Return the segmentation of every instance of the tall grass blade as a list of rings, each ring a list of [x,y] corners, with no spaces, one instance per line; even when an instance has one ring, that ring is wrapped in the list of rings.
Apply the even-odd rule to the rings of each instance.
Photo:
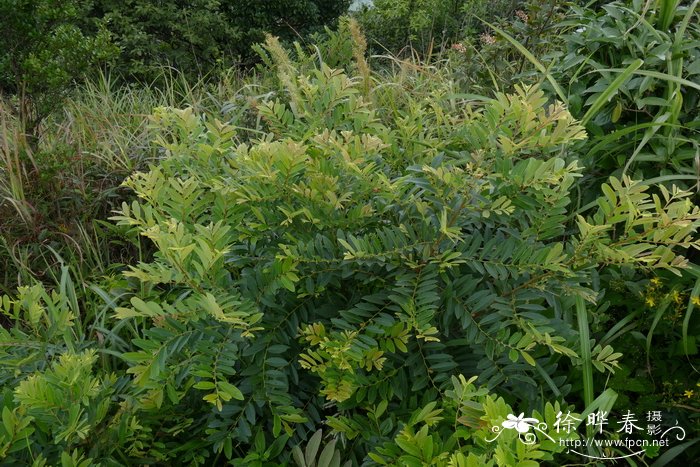
[[[3,200],[14,207],[19,216],[25,224],[30,225],[32,218],[31,212],[27,204],[24,188],[23,166],[20,156],[24,140],[18,126],[19,122],[12,120],[9,112],[0,101],[0,206]]]
[[[700,91],[700,84],[692,81],[688,80],[666,73],[656,71],[652,70],[635,70],[633,74],[653,77],[658,79],[671,81],[681,85],[690,87]],[[626,70],[619,68],[610,68],[608,69],[603,69],[597,70],[601,72],[603,71],[610,72],[623,72]]]
[[[677,28],[670,53],[670,57],[667,61],[667,68],[669,74],[681,79],[684,69],[684,56],[683,49],[685,42],[685,32],[697,6],[699,0],[695,0],[686,13]],[[670,105],[671,123],[677,123],[679,119],[683,105],[683,97],[681,93],[680,84],[668,80],[665,97]],[[672,136],[676,133],[670,128],[665,128],[664,133],[666,141],[667,154],[672,154],[676,146],[677,139]],[[672,2],[674,10],[669,17],[673,18],[678,1]],[[662,7],[662,16],[665,14]]]
[[[666,30],[670,27],[676,12],[680,0],[662,0],[657,3],[659,10],[659,28],[662,30]]]
[[[568,100],[567,96],[546,67],[524,46],[520,42],[498,27],[485,21],[481,20],[481,21],[507,40],[545,76],[554,89],[560,99],[564,104],[568,104]]]
[[[612,143],[624,136],[638,131],[643,130],[656,126],[676,128],[681,128],[681,125],[673,124],[666,122],[648,122],[625,127],[610,133],[597,139],[596,140],[596,144],[587,152],[586,156],[590,158],[601,152],[605,149],[610,149]]]
[[[590,344],[590,337],[587,308],[583,297],[577,296],[575,301],[578,322],[580,343],[580,353],[583,369],[582,374],[584,398],[585,407],[589,407],[593,404],[594,398],[593,371],[591,345]],[[592,431],[593,426],[587,426],[587,431]]]
[[[585,419],[589,414],[594,412],[598,410],[609,413],[614,405],[618,396],[616,392],[612,389],[608,388],[595,399],[591,404],[587,405],[585,409],[581,414],[582,419]]]
[[[683,350],[687,356],[689,352],[689,343],[688,330],[690,322],[695,306],[692,298],[700,296],[700,278],[698,278],[691,292],[691,295],[686,312],[682,326],[682,342]]]
[[[689,6],[685,15],[679,24],[679,25],[674,38],[674,47],[681,45],[684,40],[685,32],[696,9],[700,0],[696,0]]]
[[[618,395],[613,389],[608,388],[593,401],[591,403],[587,403],[585,409],[581,414],[581,420],[586,420],[589,414],[599,411],[602,413],[611,413],[613,407],[617,399]],[[594,435],[593,425],[587,424],[587,437],[592,438]],[[591,445],[587,447],[590,454],[594,454],[597,450]]]
[[[655,185],[661,183],[670,182],[680,180],[697,180],[697,175],[690,175],[674,174],[672,175],[666,175],[652,178],[645,180],[645,183],[649,185]]]
[[[551,390],[555,397],[561,397],[561,392],[559,388],[558,388],[556,384],[545,370],[540,364],[536,362],[536,369],[540,375],[545,381]]]
[[[666,112],[654,118],[654,124],[646,130],[640,142],[633,153],[627,161],[623,169],[622,173],[624,176],[631,165],[645,146],[658,131],[665,122],[671,117],[671,113]]]
[[[650,362],[651,346],[654,332],[657,326],[667,309],[671,302],[669,297],[661,303],[658,308],[654,316],[653,320],[646,338],[646,350],[647,366],[650,366]]]
[[[694,439],[673,447],[663,453],[656,461],[651,467],[662,467],[668,465],[678,456],[684,451],[698,442],[700,439]]]
[[[599,345],[602,347],[609,345],[616,339],[627,333],[638,326],[638,317],[640,313],[638,310],[629,314],[615,324],[599,341]]]
[[[613,96],[617,92],[620,87],[644,62],[640,59],[636,59],[613,80],[610,84],[598,97],[581,119],[581,124],[585,126],[597,113]]]

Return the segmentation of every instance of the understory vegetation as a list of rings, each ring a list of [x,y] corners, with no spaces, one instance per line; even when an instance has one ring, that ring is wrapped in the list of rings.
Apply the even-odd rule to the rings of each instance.
[[[329,467],[342,465],[459,466],[607,465],[611,459],[630,465],[688,465],[700,456],[700,378],[699,367],[700,245],[700,14],[697,1],[624,1],[563,4],[546,0],[482,2],[379,1],[339,18],[351,2],[297,1],[287,17],[282,2],[144,2],[0,1],[0,120],[0,464],[33,466],[208,465]],[[594,439],[638,440],[639,444],[593,444]]]

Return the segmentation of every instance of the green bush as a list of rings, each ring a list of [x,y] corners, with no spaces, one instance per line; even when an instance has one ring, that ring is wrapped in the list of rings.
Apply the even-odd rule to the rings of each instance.
[[[519,3],[516,10],[511,14],[499,17],[493,14],[485,17],[483,23],[476,21],[482,29],[465,29],[454,39],[448,54],[451,69],[456,77],[466,89],[484,92],[488,89],[510,89],[515,83],[522,82],[537,83],[541,78],[541,73],[514,44],[519,44],[537,58],[543,60],[552,53],[558,52],[562,46],[560,36],[564,29],[561,25],[569,9],[569,5],[550,0],[531,0]]]
[[[92,35],[78,26],[88,11],[89,3],[82,0],[57,1],[47,0],[0,0],[0,17],[2,21],[0,29],[0,94],[16,96],[16,106],[28,133],[32,135],[41,120],[61,104],[62,99],[75,81],[81,79],[91,68],[113,56],[116,51],[110,43],[109,33],[102,29]]]
[[[114,70],[131,79],[135,78],[151,80],[162,78],[162,66],[170,65],[193,79],[235,65],[249,65],[254,55],[250,46],[264,40],[264,33],[273,33],[285,39],[295,39],[323,29],[347,11],[350,1],[306,0],[263,2],[251,0],[226,1],[208,0],[187,1],[175,0],[156,2],[141,0],[73,0],[61,2],[46,0],[1,0],[0,5],[0,93],[19,97],[18,110],[26,116],[27,126],[31,130],[60,103],[67,90],[97,65],[111,61]]]
[[[509,16],[521,2],[517,0],[501,0],[494,2],[466,0],[417,0],[374,0],[370,6],[364,6],[356,15],[367,34],[371,49],[379,53],[389,52],[398,53],[407,47],[423,53],[439,50],[443,46],[448,45],[465,35],[473,35],[483,30],[483,25],[480,20],[492,20],[500,16]]]
[[[151,79],[156,77],[161,66],[170,65],[192,77],[222,70],[233,65],[249,64],[253,56],[251,45],[264,40],[264,33],[271,33],[287,39],[297,38],[330,24],[347,11],[350,1],[308,0],[278,1],[239,0],[234,1],[204,0],[191,1],[173,0],[158,2],[143,0],[116,1],[112,0],[96,0],[92,16],[102,19],[123,52],[117,66],[124,74]]]
[[[566,48],[552,68],[552,75],[566,88],[571,112],[583,118],[594,139],[584,156],[589,165],[600,168],[606,173],[633,173],[639,178],[663,177],[667,180],[693,180],[687,185],[694,183],[697,169],[698,141],[700,89],[700,13],[697,2],[664,1],[660,2],[614,1],[596,8],[574,7],[568,24],[571,30],[562,37]]]
[[[105,221],[111,212],[130,196],[128,190],[119,186],[134,171],[145,168],[158,157],[158,149],[150,145],[155,133],[149,126],[147,117],[156,106],[219,106],[219,102],[234,97],[239,85],[235,79],[217,86],[205,86],[202,82],[188,83],[181,74],[166,71],[160,86],[126,86],[104,75],[88,79],[74,89],[57,110],[45,117],[37,132],[39,138],[29,145],[20,119],[0,103],[0,246],[0,291],[8,293],[19,285],[31,284],[34,278],[51,285],[60,273],[59,262],[70,263],[73,274],[81,281],[89,277],[97,277],[131,260],[135,246],[123,239],[119,230]]]
[[[281,85],[256,105],[264,130],[257,139],[218,118],[187,109],[158,108],[151,119],[163,154],[159,162],[125,182],[138,198],[123,205],[114,220],[153,244],[156,254],[86,292],[76,292],[65,269],[57,291],[49,294],[40,286],[24,287],[1,305],[13,328],[0,330],[0,377],[3,387],[0,451],[6,464],[199,465],[279,465],[294,461],[299,465],[354,463],[401,465],[534,465],[539,461],[567,459],[563,446],[540,438],[525,446],[512,430],[491,443],[491,428],[517,412],[538,412],[556,438],[552,423],[557,412],[592,405],[592,367],[609,376],[621,355],[588,339],[589,309],[607,289],[598,271],[614,271],[623,266],[677,272],[686,266],[682,249],[694,247],[700,212],[688,199],[689,193],[675,189],[652,194],[647,185],[625,178],[601,185],[595,213],[579,216],[571,198],[583,169],[568,149],[586,133],[559,102],[548,105],[542,90],[528,86],[492,98],[456,97],[451,82],[417,66],[400,71],[404,82],[371,74],[356,42],[354,75],[318,64],[303,74],[274,39],[266,46]]]

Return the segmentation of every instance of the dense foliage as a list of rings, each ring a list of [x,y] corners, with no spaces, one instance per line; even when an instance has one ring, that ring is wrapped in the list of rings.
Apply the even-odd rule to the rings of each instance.
[[[613,371],[621,354],[579,338],[588,325],[586,308],[603,293],[596,270],[630,266],[679,272],[687,264],[677,248],[698,246],[692,236],[700,222],[700,210],[678,189],[652,194],[644,183],[612,177],[599,196],[597,213],[577,217],[570,196],[583,169],[566,148],[586,134],[560,103],[549,104],[537,87],[518,87],[515,93],[477,101],[448,97],[450,81],[427,79],[422,94],[381,86],[364,63],[361,43],[355,45],[357,76],[309,63],[303,75],[273,39],[267,45],[281,88],[257,106],[266,134],[244,143],[233,126],[190,110],[158,109],[152,118],[164,155],[158,164],[126,181],[139,199],[123,205],[115,220],[155,245],[153,258],[129,267],[122,278],[92,288],[90,307],[101,297],[118,321],[113,325],[105,307],[85,322],[66,267],[58,291],[48,294],[41,285],[19,288],[17,298],[3,298],[4,312],[14,321],[11,329],[3,332],[3,450],[7,463],[60,462],[66,465],[150,463],[209,464],[220,458],[242,465],[295,461],[303,465],[314,462],[325,425],[335,433],[321,453],[326,466],[344,460],[355,463],[461,465],[522,465],[551,458],[565,447],[545,440],[520,450],[516,435],[485,443],[491,432],[479,419],[498,423],[514,410],[540,411],[551,426],[560,407],[549,401],[578,400],[571,378],[590,378],[591,364],[607,374]],[[585,386],[582,400],[592,404],[592,386]]]
[[[122,85],[105,74],[73,86],[92,67],[82,61],[51,88],[36,88],[35,96],[63,95],[32,129],[17,111],[23,88],[5,83],[0,120],[0,465],[19,465],[482,466],[572,465],[596,458],[625,458],[630,465],[674,465],[700,457],[698,354],[700,289],[697,183],[698,1],[601,2],[584,7],[540,0],[511,3],[501,11],[484,2],[376,2],[357,16],[370,30],[368,39],[350,17],[290,47],[271,35],[251,49],[264,30],[310,32],[346,7],[335,2],[293,2],[300,18],[279,22],[283,2],[183,2],[94,2],[19,2],[13,20],[54,16],[32,50],[49,47],[57,24],[75,25],[76,49],[93,43],[95,61],[121,46],[123,55],[115,63],[123,73],[160,78],[149,84]],[[598,434],[614,441],[625,437],[617,415],[637,413],[637,439],[651,441],[663,430],[686,430],[666,447],[590,446],[576,451],[571,444],[592,437],[591,416],[611,415]],[[254,73],[225,68],[235,58],[258,54]],[[376,40],[395,50],[413,46],[397,56],[386,54]],[[51,66],[21,78],[29,83]],[[217,76],[191,80],[215,67]],[[564,413],[573,430],[560,429]]]
[[[264,40],[264,33],[271,33],[287,39],[296,39],[333,22],[340,15],[346,12],[350,2],[346,0],[337,1],[318,0],[270,1],[246,0],[224,1],[200,0],[194,1],[172,0],[161,2],[138,0],[119,1],[107,0],[96,0],[92,16],[102,19],[113,35],[114,41],[122,50],[118,66],[119,70],[128,74],[150,78],[157,75],[160,66],[167,64],[185,72],[190,77],[222,70],[241,61],[248,64],[252,58],[251,45]]]
[[[92,35],[81,29],[79,24],[88,10],[88,3],[81,0],[73,0],[58,2],[47,0],[1,0],[0,5],[0,94],[15,94],[18,99],[17,107],[30,133],[48,113],[60,105],[61,99],[73,81],[80,78],[92,67],[114,55],[115,51],[109,41],[109,35],[105,29]]]
[[[285,39],[298,39],[331,24],[348,9],[349,1],[305,0],[265,2],[242,0],[221,2],[208,0],[188,1],[174,0],[157,2],[137,0],[120,1],[104,0],[73,0],[57,2],[49,0],[1,0],[0,5],[0,94],[16,96],[17,100],[13,105],[26,125],[28,134],[36,137],[37,126],[53,110],[59,107],[71,86],[88,74],[96,77],[95,68],[109,64],[111,71],[129,80],[140,79],[163,81],[162,70],[163,65],[175,67],[192,79],[222,72],[234,64],[251,64],[252,45],[263,40],[265,33],[273,33]]]
[[[516,0],[485,1],[481,0],[417,0],[373,0],[370,6],[365,6],[358,12],[357,16],[368,36],[370,48],[382,54],[388,50],[396,54],[407,50],[427,54],[434,52],[465,35],[473,35],[484,31],[483,20],[492,21],[501,17],[510,22],[514,16],[514,12],[527,2]],[[536,0],[531,4],[549,3]]]
[[[661,175],[680,174],[694,180],[697,164],[693,162],[698,151],[700,80],[700,13],[695,2],[684,5],[677,1],[661,2],[655,10],[641,1],[608,3],[596,12],[576,7],[570,21],[571,31],[563,37],[567,48],[553,70],[557,80],[567,86],[568,101],[572,112],[585,118],[588,128],[596,137],[586,156],[594,164],[609,171],[622,167],[627,174],[636,168],[638,176],[649,178]],[[616,148],[614,152],[608,151],[613,142]]]
[[[449,54],[456,79],[463,81],[468,88],[485,92],[489,89],[506,89],[520,82],[538,82],[546,70],[544,66],[534,64],[561,50],[561,35],[568,30],[563,21],[569,11],[569,5],[550,0],[530,0],[526,2],[519,2],[513,8],[497,10],[506,13],[500,16],[494,12],[471,17],[475,27],[462,29],[445,46],[449,46]],[[557,95],[557,99],[564,100],[565,95]]]

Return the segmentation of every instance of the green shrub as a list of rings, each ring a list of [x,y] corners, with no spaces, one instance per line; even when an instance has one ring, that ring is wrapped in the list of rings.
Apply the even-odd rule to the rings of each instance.
[[[234,80],[217,88],[198,82],[188,84],[180,73],[164,70],[161,86],[126,86],[104,75],[90,79],[75,88],[59,109],[46,116],[38,129],[39,139],[32,145],[27,142],[21,120],[4,106],[0,107],[0,253],[0,290],[7,294],[18,285],[30,284],[35,278],[49,285],[60,272],[59,263],[63,261],[71,264],[73,274],[81,280],[91,276],[96,277],[131,259],[135,247],[123,239],[119,229],[105,222],[111,211],[129,196],[128,191],[120,186],[124,179],[136,170],[143,169],[158,157],[158,149],[150,145],[155,133],[149,127],[147,117],[155,107],[189,105],[218,107],[224,96],[228,99],[238,91],[238,82]]]
[[[349,1],[308,0],[276,1],[238,0],[234,1],[202,0],[193,1],[171,0],[160,2],[141,0],[118,1],[110,0],[96,0],[92,15],[103,20],[122,52],[118,67],[124,74],[150,79],[157,78],[157,71],[164,65],[170,65],[192,77],[199,76],[241,63],[249,64],[252,57],[251,45],[264,40],[264,33],[272,33],[288,39],[307,34],[335,21],[337,17],[347,11]]]
[[[484,22],[478,22],[480,29],[463,29],[458,36],[453,39],[448,55],[456,79],[463,82],[462,86],[471,91],[476,90],[483,92],[488,89],[510,89],[515,83],[522,82],[538,83],[542,74],[514,44],[519,44],[537,58],[543,60],[551,54],[559,51],[561,46],[560,35],[564,29],[561,25],[568,11],[568,4],[549,0],[530,0],[523,2],[519,2],[515,11],[500,17],[493,14],[482,18]]]
[[[388,52],[399,53],[408,46],[421,53],[435,51],[466,35],[473,35],[483,30],[483,26],[480,20],[492,20],[500,16],[510,16],[520,2],[516,0],[501,0],[494,2],[458,0],[445,1],[441,0],[374,0],[371,6],[364,6],[356,15],[367,34],[372,51],[380,53]]]
[[[650,187],[627,177],[610,179],[599,187],[596,210],[584,218],[571,201],[583,170],[569,148],[587,135],[560,102],[549,103],[540,88],[517,86],[514,93],[487,98],[454,95],[452,82],[427,68],[409,66],[400,83],[371,73],[362,55],[363,43],[354,44],[355,74],[305,63],[304,73],[273,38],[266,47],[280,86],[256,105],[264,130],[255,140],[237,126],[191,109],[158,108],[151,119],[162,154],[158,163],[126,180],[138,198],[122,205],[114,220],[153,244],[154,255],[128,267],[122,277],[91,288],[81,306],[65,272],[57,293],[49,294],[40,286],[22,288],[15,299],[3,298],[2,307],[14,326],[0,331],[3,420],[0,443],[7,464],[38,462],[76,464],[254,465],[366,463],[396,465],[533,465],[540,461],[565,461],[564,446],[538,437],[524,445],[512,429],[491,443],[492,429],[513,413],[534,413],[552,429],[556,412],[593,406],[593,367],[609,377],[621,355],[589,338],[589,311],[607,290],[598,273],[628,268],[677,272],[686,267],[684,249],[695,248],[700,212],[683,190]]]
[[[65,94],[76,80],[80,80],[91,68],[113,56],[116,51],[110,43],[110,37],[105,29],[92,35],[80,28],[79,24],[88,10],[88,3],[81,0],[73,0],[58,2],[47,0],[1,0],[0,5],[0,16],[2,23],[0,30],[0,94],[17,96],[16,106],[28,133],[32,135],[43,118],[60,105]]]
[[[668,187],[673,183],[697,190],[698,158],[698,61],[700,49],[697,2],[660,1],[656,2],[594,2],[585,6],[573,6],[568,19],[555,26],[561,33],[561,40],[547,57],[530,39],[516,30],[503,28],[495,37],[497,43],[530,50],[522,56],[541,71],[534,78],[545,82],[551,96],[562,96],[573,115],[579,117],[589,133],[589,139],[573,149],[589,169],[578,186],[580,213],[597,208],[597,186],[611,175],[646,179],[648,184],[663,183]],[[642,410],[665,409],[669,417],[692,427],[697,402],[696,380],[687,377],[696,371],[692,360],[697,357],[698,322],[692,319],[699,291],[697,265],[692,263],[682,277],[663,274],[651,276],[646,271],[635,268],[611,269],[603,272],[600,279],[606,289],[597,306],[590,310],[593,332],[600,346],[612,345],[625,356],[619,359],[620,369],[607,385],[620,393],[618,403]],[[694,452],[684,453],[687,459],[697,458],[697,448]],[[697,263],[697,253],[687,253],[691,262]]]
[[[552,69],[553,76],[567,89],[570,111],[584,119],[593,139],[584,157],[588,164],[609,173],[618,168],[625,174],[634,170],[637,178],[665,176],[665,180],[695,180],[697,167],[695,160],[700,150],[698,143],[700,85],[698,81],[700,70],[700,15],[697,2],[662,1],[658,2],[614,1],[595,9],[574,6],[569,23],[570,33],[563,35],[565,51]],[[615,82],[624,70],[629,70],[620,84]]]
[[[516,406],[542,409],[547,399],[577,399],[566,376],[553,369],[567,360],[585,374],[593,366],[611,373],[620,355],[578,337],[588,327],[583,299],[594,303],[599,292],[595,270],[630,265],[641,269],[662,268],[675,272],[687,263],[672,248],[697,246],[691,234],[700,223],[700,211],[677,189],[652,196],[645,185],[627,178],[603,184],[598,211],[588,218],[574,216],[570,195],[582,170],[565,147],[586,135],[560,104],[547,105],[542,91],[526,87],[478,105],[445,96],[450,82],[434,82],[428,98],[405,93],[392,110],[380,112],[377,103],[385,89],[363,73],[354,78],[323,65],[299,77],[296,66],[274,40],[267,47],[276,64],[282,89],[277,98],[260,104],[259,111],[270,133],[258,142],[236,144],[235,129],[185,110],[156,113],[167,157],[148,173],[135,175],[128,183],[142,201],[123,206],[117,221],[140,230],[158,249],[154,262],[139,264],[125,274],[142,284],[130,304],[117,309],[117,317],[145,326],[139,351],[128,356],[136,386],[144,388],[144,405],[163,400],[186,412],[177,395],[192,385],[212,407],[208,427],[211,442],[228,457],[242,456],[258,432],[308,437],[324,419],[341,440],[352,440],[343,457],[360,461],[370,453],[386,459],[402,455],[401,436],[422,440],[423,425],[415,426],[415,411],[449,410],[455,374],[473,374],[490,387],[498,387]],[[454,442],[467,434],[444,427],[433,436],[442,448],[424,456],[427,462],[455,453]],[[377,409],[384,405],[390,420],[374,423],[366,414]],[[463,445],[486,462],[495,452]],[[590,405],[594,388],[585,385],[584,402]],[[207,342],[206,351],[189,339]],[[178,381],[181,374],[195,375],[194,379]]]

